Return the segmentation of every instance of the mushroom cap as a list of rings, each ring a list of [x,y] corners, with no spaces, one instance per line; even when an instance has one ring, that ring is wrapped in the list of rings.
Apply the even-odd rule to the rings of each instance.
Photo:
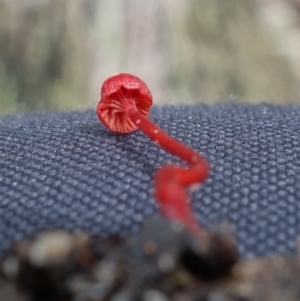
[[[105,80],[101,88],[101,98],[97,107],[97,115],[101,122],[109,129],[118,133],[129,133],[138,129],[137,125],[131,121],[126,110],[128,107],[133,108],[145,116],[148,116],[152,102],[152,95],[145,83],[139,78],[130,74],[125,73],[121,73],[112,76]]]

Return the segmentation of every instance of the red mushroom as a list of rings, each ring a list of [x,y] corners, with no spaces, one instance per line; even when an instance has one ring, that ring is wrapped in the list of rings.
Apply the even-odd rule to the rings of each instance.
[[[189,168],[184,168],[173,165],[167,165],[158,170],[155,176],[155,196],[160,206],[161,211],[168,219],[182,222],[187,228],[195,234],[206,237],[206,233],[201,227],[196,220],[191,209],[187,189],[190,185],[202,182],[208,177],[209,170],[209,166],[205,158],[193,150],[170,137],[166,133],[147,118],[152,104],[152,96],[147,86],[142,80],[135,76],[129,74],[121,73],[108,78],[104,82],[101,89],[101,99],[97,107],[97,114],[99,118],[107,128],[118,133],[128,133],[138,129],[142,130],[146,135],[165,150],[187,162]]]

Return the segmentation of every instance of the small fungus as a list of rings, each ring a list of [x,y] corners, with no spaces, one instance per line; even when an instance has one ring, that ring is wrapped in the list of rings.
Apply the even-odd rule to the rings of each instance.
[[[165,165],[157,171],[154,181],[155,189],[155,197],[164,216],[170,220],[182,222],[190,231],[200,237],[206,237],[206,233],[196,220],[190,206],[190,200],[188,194],[187,188],[203,181],[208,177],[209,169],[208,163],[204,157],[195,151],[172,138],[160,128],[147,118],[152,104],[152,95],[145,83],[137,77],[130,74],[120,73],[105,80],[101,89],[101,99],[97,107],[97,115],[104,125],[109,129],[117,133],[129,133],[139,129],[157,144],[173,155],[177,156],[183,160],[188,164],[188,168],[171,165]]]

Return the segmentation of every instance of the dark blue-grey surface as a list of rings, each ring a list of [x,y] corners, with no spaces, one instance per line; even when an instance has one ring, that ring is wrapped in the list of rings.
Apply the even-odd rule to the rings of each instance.
[[[63,227],[69,229],[84,229],[94,234],[120,233],[125,234],[138,230],[141,220],[157,211],[152,195],[152,175],[163,162],[170,161],[180,163],[180,161],[162,151],[140,132],[124,135],[113,134],[101,125],[93,111],[86,112],[33,114],[0,118],[0,252],[4,252],[15,240],[30,236],[44,229]],[[211,176],[198,192],[194,193],[192,197],[198,219],[206,226],[211,226],[218,222],[228,220],[235,225],[241,253],[245,255],[288,253],[295,250],[295,240],[300,232],[300,106],[293,105],[287,106],[225,104],[154,108],[150,117],[171,135],[202,153],[209,159],[212,169]]]

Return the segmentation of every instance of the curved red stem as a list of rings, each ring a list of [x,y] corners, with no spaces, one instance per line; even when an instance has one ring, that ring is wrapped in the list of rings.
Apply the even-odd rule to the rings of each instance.
[[[129,117],[137,126],[141,130],[151,139],[157,144],[173,155],[177,156],[188,163],[188,168],[183,168],[173,165],[167,165],[158,170],[155,177],[155,196],[161,206],[161,210],[166,217],[172,220],[178,220],[182,222],[195,234],[202,236],[206,236],[206,233],[196,220],[190,207],[190,201],[188,196],[187,189],[190,185],[202,182],[208,177],[209,169],[208,162],[198,153],[167,135],[166,133],[138,111],[135,107],[127,104],[125,110]]]

